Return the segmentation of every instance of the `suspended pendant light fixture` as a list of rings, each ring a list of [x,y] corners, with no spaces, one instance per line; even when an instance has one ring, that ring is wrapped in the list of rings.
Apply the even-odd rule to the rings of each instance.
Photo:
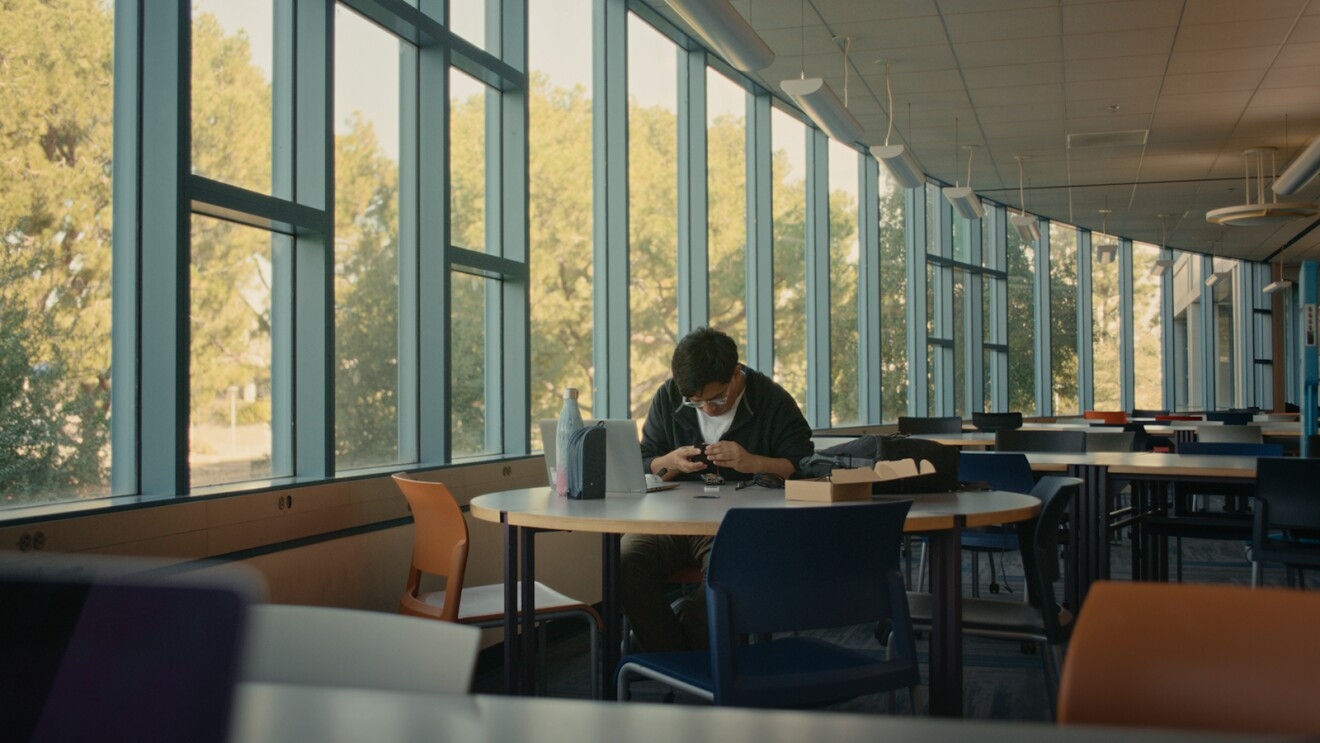
[[[919,188],[925,184],[925,177],[914,157],[906,146],[900,144],[890,145],[890,138],[892,134],[894,120],[893,99],[889,71],[889,62],[885,61],[885,77],[889,116],[889,123],[884,145],[871,147],[870,151],[886,169],[894,180],[905,189]]]

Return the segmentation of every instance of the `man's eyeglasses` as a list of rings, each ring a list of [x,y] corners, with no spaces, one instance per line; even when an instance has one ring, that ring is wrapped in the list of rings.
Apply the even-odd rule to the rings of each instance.
[[[724,395],[704,400],[694,400],[687,398],[683,398],[682,404],[687,407],[700,408],[710,405],[716,406],[716,407],[725,405],[728,401],[727,391]]]
[[[741,369],[736,369],[725,390],[721,395],[703,400],[695,400],[685,397],[681,400],[684,406],[699,409],[708,406],[713,406],[718,407],[726,405],[729,401],[730,393],[736,380],[737,375],[741,374]]]

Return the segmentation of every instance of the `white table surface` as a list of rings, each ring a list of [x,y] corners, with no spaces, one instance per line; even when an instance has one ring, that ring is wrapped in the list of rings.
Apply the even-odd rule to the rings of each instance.
[[[1057,726],[1041,722],[960,721],[842,712],[757,710],[674,704],[598,702],[579,700],[473,695],[459,696],[243,682],[237,689],[230,739],[236,742],[395,743],[406,741],[453,741],[459,743],[615,743],[656,743],[716,741],[720,743],[842,743],[848,741],[924,743],[1111,743],[1191,743],[1198,741],[1262,740],[1260,736],[1223,737],[1199,732],[1161,732],[1147,730]]]
[[[701,483],[685,482],[677,489],[647,494],[610,493],[604,499],[578,500],[557,496],[547,487],[496,492],[476,497],[470,503],[471,514],[478,519],[500,523],[502,513],[513,526],[606,533],[697,534],[714,534],[729,509],[743,507],[804,507],[828,505],[851,505],[786,500],[784,491],[753,486],[737,491],[733,483],[725,483],[716,491],[707,491]],[[913,532],[953,529],[956,515],[964,516],[968,527],[1008,523],[1029,519],[1039,511],[1039,501],[1032,496],[1001,491],[975,491],[887,497],[913,500],[904,531]]]

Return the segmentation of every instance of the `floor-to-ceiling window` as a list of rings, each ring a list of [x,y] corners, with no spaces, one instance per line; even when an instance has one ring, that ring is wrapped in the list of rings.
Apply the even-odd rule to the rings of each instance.
[[[746,92],[742,87],[713,69],[707,67],[707,195],[709,288],[709,324],[726,332],[738,342],[740,349],[745,349],[747,344],[746,280],[746,253],[748,245],[746,223]]]
[[[1122,375],[1121,350],[1122,332],[1118,253],[1121,249],[1116,236],[1095,232],[1092,236],[1091,284],[1092,390],[1092,409],[1112,411],[1122,409]]]
[[[805,281],[805,207],[806,191],[805,154],[806,128],[801,122],[777,108],[771,108],[772,164],[772,188],[774,283],[774,377],[801,405],[805,405],[807,380],[806,331],[807,299]]]
[[[1132,314],[1134,387],[1133,392],[1134,409],[1164,409],[1163,393],[1164,371],[1162,343],[1163,334],[1161,306],[1161,289],[1166,267],[1158,262],[1162,254],[1159,247],[1148,243],[1134,242],[1132,250],[1133,298]]]
[[[1022,412],[1027,415],[1036,414],[1035,387],[1035,332],[1036,302],[1035,280],[1037,244],[1032,240],[1024,240],[1015,228],[1006,231],[1007,306],[1008,380],[1008,410]]]
[[[1078,391],[1077,325],[1078,280],[1077,273],[1078,236],[1077,229],[1068,225],[1051,222],[1050,237],[1051,358],[1052,396],[1054,413],[1061,415],[1081,413]]]
[[[416,53],[367,19],[341,6],[336,14],[335,283],[335,336],[336,466],[344,469],[400,462],[398,421],[399,391],[396,363],[399,356],[398,310],[399,306],[400,60]],[[475,115],[479,132],[482,103],[477,83],[456,73],[451,78],[453,104],[471,111],[454,117],[457,129]],[[478,166],[473,185],[455,186],[453,204],[480,210],[483,169]],[[483,221],[478,214],[469,228],[462,230],[461,242],[481,249]]]
[[[858,152],[853,148],[831,140],[829,146],[829,234],[830,360],[831,404],[831,424],[838,425],[859,422],[857,353],[859,340],[857,305],[859,245],[858,226]]]
[[[880,363],[881,405],[883,420],[892,421],[906,413],[908,401],[909,366],[907,356],[907,323],[906,318],[908,295],[905,265],[904,190],[890,178],[882,167],[878,191],[880,226],[879,232],[880,278]]]
[[[1234,326],[1234,285],[1243,279],[1235,261],[1213,258],[1215,275],[1223,277],[1211,287],[1207,287],[1207,298],[1212,304],[1212,330],[1214,359],[1212,369],[1214,388],[1214,408],[1220,410],[1236,407],[1237,401],[1237,382],[1235,370],[1237,366],[1237,341]]]
[[[564,387],[579,388],[579,403],[584,416],[591,417],[595,371],[593,365],[593,313],[592,102],[591,0],[544,0],[528,3],[530,87],[529,96],[529,162],[528,205],[532,280],[529,286],[531,306],[531,420],[558,417]],[[532,426],[533,448],[539,448],[540,427]]]
[[[678,155],[677,46],[651,26],[630,13],[628,20],[628,113],[630,325],[630,409],[634,418],[644,418],[654,392],[669,375],[669,362],[678,334],[678,278],[677,159]]]

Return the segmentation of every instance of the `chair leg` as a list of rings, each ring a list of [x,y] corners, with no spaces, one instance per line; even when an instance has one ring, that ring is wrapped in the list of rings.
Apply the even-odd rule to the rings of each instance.
[[[925,582],[927,570],[927,548],[928,542],[924,541],[921,544],[918,568],[918,577],[916,590],[921,593],[925,588]]]
[[[972,597],[979,597],[980,593],[979,578],[979,552],[971,552],[971,593]]]
[[[601,640],[595,618],[589,615],[583,615],[589,629],[591,694],[592,699],[602,699],[600,684],[603,671],[601,665]]]
[[[1254,559],[1252,562],[1251,579],[1251,586],[1254,588],[1260,587],[1263,582],[1263,563]]]
[[[921,695],[919,686],[915,685],[908,688],[911,716],[918,716],[923,706],[923,701]]]
[[[626,666],[620,669],[618,677],[616,681],[616,701],[631,701],[630,686],[630,674]]]
[[[1038,651],[1042,657],[1048,706],[1051,720],[1055,719],[1061,663],[1058,654],[1058,648],[1047,642],[1041,642]]]
[[[536,653],[537,665],[536,696],[547,696],[547,662],[546,621],[536,623]]]
[[[1183,560],[1181,546],[1181,537],[1176,537],[1175,540],[1176,564],[1176,579],[1178,583],[1183,583]]]

